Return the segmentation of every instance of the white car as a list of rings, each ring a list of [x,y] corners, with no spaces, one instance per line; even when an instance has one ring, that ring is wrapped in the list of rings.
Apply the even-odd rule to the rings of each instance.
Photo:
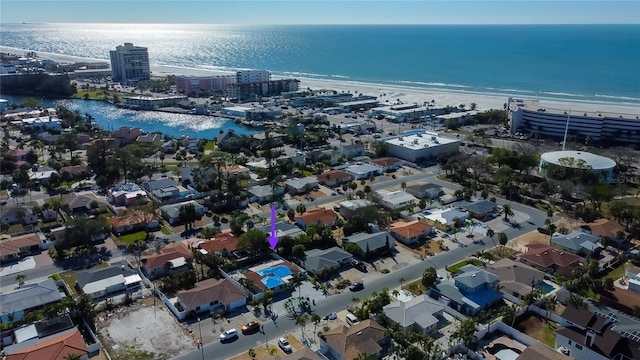
[[[279,338],[278,343],[279,347],[286,353],[291,353],[293,349],[292,350],[292,346],[289,343],[285,338]]]
[[[238,337],[238,332],[235,328],[224,331],[220,336],[219,335],[221,341],[227,341]]]

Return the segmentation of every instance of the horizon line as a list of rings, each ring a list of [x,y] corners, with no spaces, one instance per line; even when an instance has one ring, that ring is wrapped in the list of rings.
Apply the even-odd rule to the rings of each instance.
[[[178,22],[174,23],[170,22],[163,23],[151,22],[104,22],[100,21],[96,22],[23,22],[6,22],[1,25],[60,24],[87,24],[132,25],[208,25],[231,26],[313,26],[317,25],[324,26],[383,26],[476,26],[480,25],[485,26],[568,26],[591,25],[620,25],[629,26],[631,25],[640,26],[640,23],[546,23],[287,23],[283,24],[269,23],[257,23],[253,24],[249,23],[182,23]]]

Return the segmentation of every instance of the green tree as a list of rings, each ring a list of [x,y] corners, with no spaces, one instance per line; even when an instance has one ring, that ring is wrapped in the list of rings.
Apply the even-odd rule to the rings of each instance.
[[[460,322],[459,326],[451,335],[452,339],[460,341],[463,345],[466,350],[474,350],[477,346],[478,340],[475,334],[477,330],[478,326],[477,319],[470,317]]]
[[[501,246],[502,252],[501,256],[505,257],[504,256],[504,247],[507,245],[508,241],[508,237],[505,232],[501,232],[499,233],[498,234],[498,240]]]
[[[511,207],[512,206],[508,204],[504,204],[501,211],[504,216],[504,220],[508,222],[510,217],[514,216],[514,213]]]
[[[271,253],[271,249],[269,244],[267,240],[267,234],[260,230],[256,229],[249,230],[238,238],[238,248],[244,249],[254,256],[260,257],[263,256],[267,256]]]
[[[436,269],[432,267],[427,267],[423,272],[422,278],[421,281],[423,285],[427,290],[431,288],[435,283],[437,279],[437,276]]]
[[[18,274],[15,279],[16,283],[17,281],[20,287],[25,284],[26,276],[27,275],[22,274]]]

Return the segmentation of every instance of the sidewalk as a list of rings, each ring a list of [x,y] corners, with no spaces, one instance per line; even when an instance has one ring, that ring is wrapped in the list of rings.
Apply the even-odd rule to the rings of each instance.
[[[36,263],[33,257],[29,256],[17,262],[3,267],[0,271],[0,276],[8,276],[24,271],[33,269],[36,267]]]

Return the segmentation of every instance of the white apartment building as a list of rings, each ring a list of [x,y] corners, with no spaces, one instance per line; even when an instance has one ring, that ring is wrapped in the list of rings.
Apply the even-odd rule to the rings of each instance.
[[[110,58],[112,73],[112,80],[121,83],[126,83],[150,79],[151,74],[149,61],[148,50],[146,47],[135,46],[131,43],[124,43],[126,44],[117,46],[115,50],[110,51]]]
[[[236,83],[241,84],[266,82],[270,81],[270,72],[266,70],[243,70],[241,71],[237,71],[236,76]]]
[[[397,136],[389,137],[383,140],[389,145],[388,155],[404,160],[412,162],[417,162],[435,159],[441,155],[452,153],[457,153],[459,150],[460,141],[440,136],[436,133],[430,132],[423,130],[412,130]]]

